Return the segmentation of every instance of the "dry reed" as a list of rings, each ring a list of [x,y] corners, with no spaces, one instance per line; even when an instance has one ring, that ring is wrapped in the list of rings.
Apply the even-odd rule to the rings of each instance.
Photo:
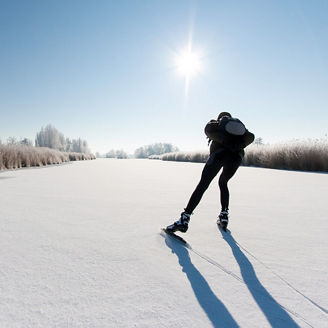
[[[244,160],[242,165],[275,169],[296,170],[305,171],[328,172],[328,139],[310,139],[308,140],[296,140],[285,143],[270,145],[252,145],[246,149]],[[208,151],[202,151],[200,152],[183,152],[171,153],[149,157],[153,159],[159,159],[167,161],[202,162],[206,162],[208,155]]]
[[[0,144],[0,170],[9,169],[14,169],[26,167],[41,166],[49,165],[54,164],[59,164],[65,162],[78,160],[95,159],[95,155],[89,155],[77,153],[67,153],[52,149],[43,147],[37,147],[22,145],[4,145]]]
[[[328,172],[328,143],[326,139],[318,139],[314,140],[308,139],[310,140],[296,140],[285,143],[270,145],[254,145],[248,148],[242,165],[248,166],[257,166],[266,168],[305,171]]]

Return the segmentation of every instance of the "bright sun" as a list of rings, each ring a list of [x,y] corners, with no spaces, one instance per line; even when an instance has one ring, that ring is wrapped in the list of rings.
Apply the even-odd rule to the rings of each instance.
[[[176,60],[175,61],[177,69],[179,73],[187,78],[187,79],[195,75],[201,71],[201,61],[198,55],[190,51],[186,51],[176,56]]]

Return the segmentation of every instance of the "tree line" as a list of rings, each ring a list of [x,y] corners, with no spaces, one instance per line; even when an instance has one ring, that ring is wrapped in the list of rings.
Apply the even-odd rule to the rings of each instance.
[[[89,155],[90,151],[88,147],[87,141],[80,138],[76,139],[72,139],[65,137],[63,133],[59,132],[55,127],[49,124],[45,128],[41,127],[41,131],[36,134],[35,143],[35,147],[46,147],[66,152],[70,152],[85,153]]]
[[[63,133],[59,132],[55,127],[50,124],[46,126],[41,128],[41,131],[36,134],[35,141],[34,143],[35,147],[45,147],[57,150],[64,152],[72,152],[79,153],[90,154],[90,150],[88,146],[87,141],[80,138],[76,139],[72,139],[65,137]],[[33,146],[33,140],[26,138],[22,138],[18,140],[14,137],[9,137],[7,140],[7,145],[18,145]]]
[[[175,152],[179,151],[178,147],[168,143],[156,143],[148,145],[147,145],[140,147],[136,149],[133,155],[128,155],[128,153],[121,149],[122,150],[117,150],[113,149],[107,152],[106,154],[102,155],[98,153],[96,153],[97,158],[98,157],[113,158],[124,159],[133,157],[136,158],[147,158],[153,155],[161,155],[167,153]]]
[[[109,151],[104,155],[100,155],[99,153],[96,153],[97,157],[113,158],[124,159],[131,157],[138,158],[149,158],[150,156],[167,154],[179,152],[179,148],[169,143],[152,143],[154,144],[147,145],[140,147],[135,150],[134,154],[129,156],[124,150],[117,150],[113,149]],[[255,139],[254,144],[259,145],[264,145],[262,137]]]
[[[170,153],[179,151],[178,147],[175,146],[169,143],[155,143],[153,144],[144,146],[139,148],[135,150],[134,157],[137,158],[148,158],[149,156],[156,155],[160,155],[166,153]]]

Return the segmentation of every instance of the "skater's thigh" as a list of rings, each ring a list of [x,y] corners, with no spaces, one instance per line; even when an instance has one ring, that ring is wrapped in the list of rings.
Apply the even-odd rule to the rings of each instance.
[[[215,154],[212,154],[209,159],[208,161],[207,161],[202,173],[202,180],[207,180],[211,181],[218,173],[222,167],[223,166],[223,162],[222,158],[221,158]]]
[[[242,160],[242,159],[239,155],[235,154],[234,154],[227,157],[223,166],[223,170],[221,176],[221,178],[226,180],[227,181],[234,175],[241,164]]]

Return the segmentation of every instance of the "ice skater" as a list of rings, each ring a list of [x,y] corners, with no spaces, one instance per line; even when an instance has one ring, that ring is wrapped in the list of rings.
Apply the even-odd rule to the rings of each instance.
[[[216,120],[212,120],[205,126],[205,133],[209,139],[210,147],[210,155],[202,172],[201,179],[191,196],[190,199],[179,220],[166,227],[167,233],[172,233],[179,231],[185,233],[188,229],[188,225],[190,220],[190,216],[199,203],[204,193],[207,189],[212,181],[223,167],[222,173],[219,178],[219,183],[221,207],[221,211],[218,218],[217,223],[226,231],[228,225],[229,215],[229,195],[228,182],[233,176],[241,164],[245,153],[243,149],[254,141],[254,134],[248,131],[242,122],[238,119],[232,117],[230,113],[226,112],[221,112]]]

